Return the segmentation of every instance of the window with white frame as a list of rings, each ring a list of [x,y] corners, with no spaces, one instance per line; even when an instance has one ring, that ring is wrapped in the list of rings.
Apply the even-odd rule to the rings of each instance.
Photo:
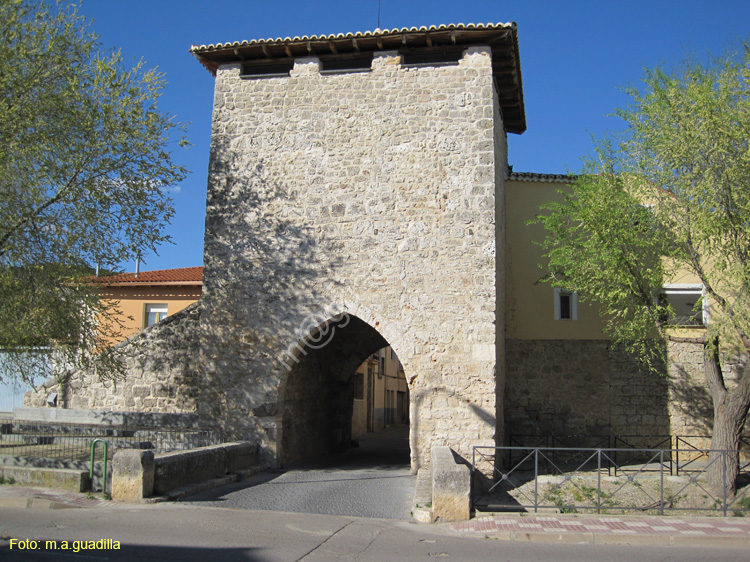
[[[674,326],[706,326],[709,322],[709,313],[708,300],[705,294],[705,289],[702,284],[691,284],[676,283],[665,285],[662,290],[662,299],[671,306],[673,313],[667,320],[668,324]]]
[[[554,288],[554,316],[555,320],[577,320],[577,294],[574,292],[566,291],[560,288]]]
[[[168,308],[167,304],[146,304],[144,317],[145,321],[145,328],[153,325],[167,317],[168,313]]]

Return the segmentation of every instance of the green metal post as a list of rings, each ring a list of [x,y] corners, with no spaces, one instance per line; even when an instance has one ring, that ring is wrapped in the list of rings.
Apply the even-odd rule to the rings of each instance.
[[[108,449],[107,442],[102,439],[96,439],[91,443],[91,448],[90,477],[92,484],[93,489],[94,464],[94,460],[95,450],[97,443],[102,442],[104,451],[103,468],[103,479],[102,492],[106,493],[107,475],[107,463]]]

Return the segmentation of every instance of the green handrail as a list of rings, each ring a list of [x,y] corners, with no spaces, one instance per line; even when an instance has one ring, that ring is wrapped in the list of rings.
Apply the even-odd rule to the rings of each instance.
[[[106,493],[107,473],[107,461],[108,449],[107,442],[103,439],[96,438],[92,443],[91,446],[90,478],[92,483],[92,492],[93,490],[94,462],[95,449],[98,442],[102,442],[104,450],[103,469],[103,479],[102,492]]]

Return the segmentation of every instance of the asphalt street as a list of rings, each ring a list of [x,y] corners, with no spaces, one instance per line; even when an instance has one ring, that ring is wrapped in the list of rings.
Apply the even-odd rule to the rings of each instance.
[[[409,520],[416,477],[409,474],[408,426],[377,434],[371,434],[358,442],[358,446],[338,455],[284,471],[269,471],[231,485],[187,498],[183,502],[215,507],[368,517]]]
[[[469,537],[453,531],[447,526],[378,519],[207,507],[180,504],[128,505],[114,503],[110,506],[93,509],[26,509],[0,508],[0,558],[3,562],[133,560],[258,562],[405,561],[413,562],[443,560],[490,562],[704,562],[709,559],[727,562],[747,562],[750,557],[746,549],[667,546],[578,544],[495,540],[482,534]],[[119,547],[84,549],[74,541],[107,541],[119,541]],[[28,548],[21,549],[18,542],[29,538]]]

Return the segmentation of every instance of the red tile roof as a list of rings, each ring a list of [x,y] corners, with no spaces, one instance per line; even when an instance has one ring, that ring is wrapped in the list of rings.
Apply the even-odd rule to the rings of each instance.
[[[104,284],[105,285],[132,285],[136,284],[149,285],[161,285],[165,284],[176,285],[202,285],[203,267],[193,267],[161,270],[147,271],[140,272],[137,276],[135,273],[125,273],[102,277],[97,278],[93,277],[87,278],[87,282]]]

